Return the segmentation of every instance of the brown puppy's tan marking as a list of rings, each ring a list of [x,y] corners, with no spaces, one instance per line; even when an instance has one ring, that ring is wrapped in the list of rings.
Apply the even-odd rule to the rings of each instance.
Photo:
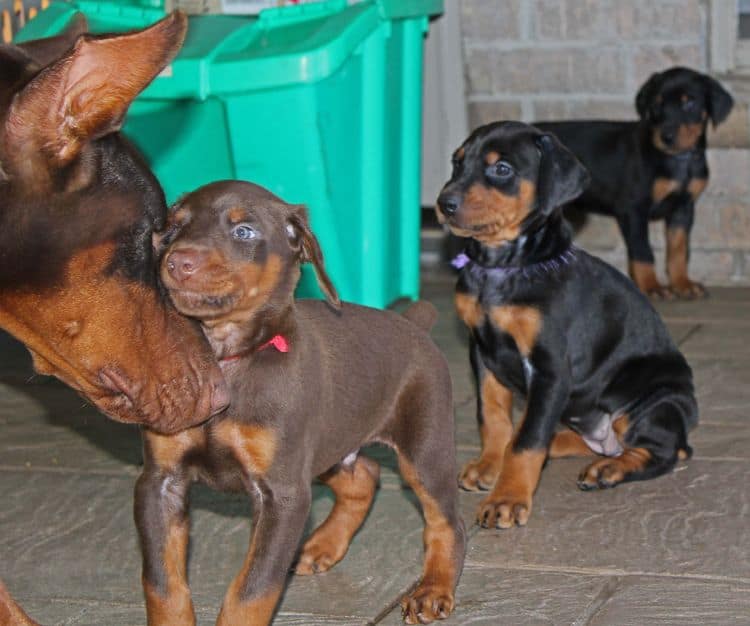
[[[404,598],[401,603],[404,620],[408,624],[428,623],[436,619],[444,619],[452,612],[455,604],[454,591],[462,560],[460,547],[456,544],[453,524],[447,518],[440,505],[424,487],[415,468],[400,452],[398,456],[399,467],[402,475],[419,499],[425,520],[423,538],[425,549],[425,560],[422,575],[416,590],[409,596]]]
[[[321,481],[333,490],[335,498],[334,506],[326,519],[305,543],[296,568],[296,573],[302,575],[325,572],[343,558],[354,535],[364,521],[370,508],[376,492],[380,470],[376,462],[361,455],[351,467],[341,467],[320,477]]]
[[[237,456],[238,460],[243,468],[255,475],[262,476],[267,472],[273,461],[277,445],[277,434],[272,428],[266,428],[251,424],[239,424],[228,420],[220,422],[212,432],[213,440],[227,447]]]
[[[169,527],[166,543],[163,554],[164,566],[166,574],[166,593],[162,594],[147,581],[143,583],[147,606],[148,626],[169,626],[173,624],[178,624],[188,626],[195,624],[195,615],[187,582],[187,552],[189,537],[189,529],[187,521],[173,521]]]

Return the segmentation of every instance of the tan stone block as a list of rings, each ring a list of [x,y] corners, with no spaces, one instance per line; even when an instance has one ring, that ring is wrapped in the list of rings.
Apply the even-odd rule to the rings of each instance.
[[[536,39],[541,40],[560,40],[564,39],[564,3],[559,0],[534,0],[532,8],[532,31]]]
[[[708,130],[708,144],[713,147],[736,148],[750,148],[750,116],[747,103],[743,102],[735,102],[735,106],[727,119],[715,129],[711,124]]]
[[[461,28],[463,36],[467,41],[490,41],[504,39],[519,39],[521,30],[520,21],[520,0],[505,0],[498,2],[491,0],[461,0]]]
[[[472,102],[468,104],[469,122],[470,128],[476,128],[482,125],[501,120],[519,120],[521,117],[521,106],[519,102],[505,101],[489,101],[487,102]]]
[[[635,84],[639,87],[647,81],[651,74],[662,71],[676,65],[691,67],[698,71],[705,71],[706,62],[704,53],[699,43],[691,44],[642,45],[638,47],[633,59]],[[634,100],[636,94],[632,93]]]
[[[493,92],[493,73],[498,71],[497,55],[495,51],[484,49],[473,49],[469,48],[465,52],[464,58],[467,87],[467,92],[469,95],[481,93],[485,94]]]
[[[750,149],[708,149],[707,156],[710,174],[708,186],[699,200],[699,204],[715,196],[727,197],[747,200],[750,195]]]

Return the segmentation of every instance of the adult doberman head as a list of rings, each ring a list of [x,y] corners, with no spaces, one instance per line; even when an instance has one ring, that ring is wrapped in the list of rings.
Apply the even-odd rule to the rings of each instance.
[[[24,343],[31,352],[36,371],[56,376],[95,403],[98,408],[116,420],[146,425],[162,432],[171,432],[200,423],[227,405],[227,388],[208,345],[196,325],[179,315],[168,303],[158,283],[151,235],[164,226],[167,211],[163,191],[142,158],[118,131],[130,103],[174,57],[184,40],[187,20],[177,12],[141,32],[104,36],[83,35],[86,20],[79,16],[62,36],[15,46],[0,46],[0,326]]]

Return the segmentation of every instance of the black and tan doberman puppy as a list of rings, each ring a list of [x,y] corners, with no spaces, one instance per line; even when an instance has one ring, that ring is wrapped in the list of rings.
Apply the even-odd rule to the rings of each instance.
[[[407,623],[427,623],[450,615],[465,550],[465,530],[457,512],[451,384],[446,362],[425,330],[435,321],[435,309],[427,303],[415,304],[403,315],[340,302],[324,270],[320,248],[309,227],[304,207],[289,205],[259,186],[237,180],[207,185],[183,198],[172,210],[163,242],[162,279],[179,311],[200,320],[231,388],[231,407],[205,425],[171,437],[145,431],[145,467],[136,487],[136,517],[144,555],[144,580],[149,624],[193,624],[194,614],[185,575],[188,533],[186,496],[191,481],[201,480],[215,488],[248,491],[253,503],[253,533],[245,564],[226,594],[218,624],[261,624],[271,621],[311,507],[311,480],[318,476],[334,491],[336,502],[328,518],[304,544],[296,572],[306,574],[326,571],[342,558],[371,505],[379,475],[377,463],[356,453],[366,443],[379,442],[396,449],[402,475],[420,499],[425,520],[425,563],[420,585],[401,603]],[[292,298],[302,262],[312,262],[328,302]]]
[[[636,98],[636,107],[640,120],[631,122],[609,121],[571,121],[534,123],[541,130],[554,133],[565,146],[575,154],[591,174],[592,183],[571,205],[582,210],[612,215],[616,218],[627,247],[630,275],[643,293],[660,298],[692,298],[706,295],[703,286],[688,277],[689,238],[694,219],[695,203],[707,185],[709,173],[706,158],[706,130],[709,119],[716,126],[730,114],[734,100],[715,79],[690,69],[676,67],[652,75],[639,91]],[[659,284],[654,269],[654,257],[649,240],[648,223],[653,220],[665,220],[666,226],[668,288]]]
[[[28,346],[37,372],[53,375],[70,385],[112,418],[170,433],[199,423],[226,406],[229,394],[216,360],[198,325],[178,314],[157,284],[157,265],[152,246],[152,231],[163,228],[167,211],[163,192],[154,176],[132,145],[117,132],[131,102],[175,56],[185,36],[187,19],[175,13],[144,31],[108,36],[86,35],[86,20],[79,16],[63,35],[18,46],[0,45],[0,326]],[[33,624],[0,584],[0,624]]]
[[[651,478],[670,471],[679,458],[690,455],[686,434],[698,422],[691,371],[650,303],[625,276],[598,259],[572,247],[570,232],[562,217],[562,206],[580,194],[589,179],[585,169],[555,137],[524,124],[506,121],[478,128],[454,154],[454,173],[438,198],[438,218],[459,235],[470,238],[457,286],[456,304],[459,315],[471,330],[471,360],[478,388],[478,417],[482,442],[481,456],[464,467],[459,480],[463,489],[492,489],[478,509],[478,522],[485,527],[505,528],[526,523],[532,508],[532,498],[546,457],[596,453],[603,456],[583,470],[577,484],[583,489],[611,487],[621,482]],[[514,430],[510,417],[513,394],[526,398],[526,413]],[[559,423],[572,429],[555,435]]]

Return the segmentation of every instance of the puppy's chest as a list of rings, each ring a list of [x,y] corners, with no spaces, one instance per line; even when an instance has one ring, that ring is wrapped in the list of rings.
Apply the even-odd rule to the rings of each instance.
[[[518,389],[524,389],[531,366],[530,357],[538,340],[542,325],[542,316],[540,310],[534,307],[503,298],[502,293],[486,291],[477,293],[457,291],[455,301],[457,313],[470,330],[478,346],[484,362],[501,380]]]
[[[700,153],[686,158],[672,158],[657,166],[652,182],[650,191],[652,216],[658,218],[664,216],[659,214],[661,210],[667,209],[676,200],[691,200],[695,202],[701,195],[708,183],[708,171],[705,159]]]

